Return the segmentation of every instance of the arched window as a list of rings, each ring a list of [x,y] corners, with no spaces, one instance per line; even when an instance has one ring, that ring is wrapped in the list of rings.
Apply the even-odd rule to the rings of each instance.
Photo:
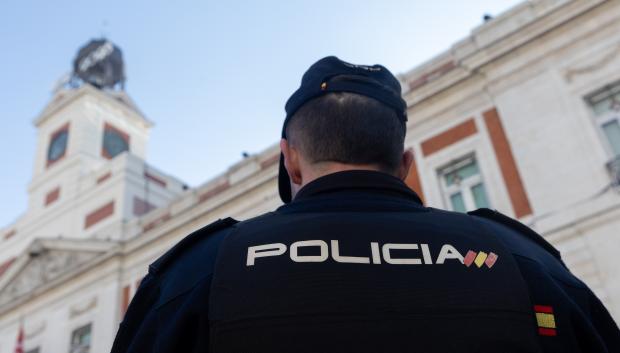
[[[48,149],[47,154],[47,161],[46,165],[49,166],[62,158],[66,153],[67,146],[68,142],[69,132],[69,124],[67,123],[57,130],[51,135]]]
[[[124,152],[129,150],[129,135],[116,128],[111,125],[106,123],[104,129],[103,137],[102,154],[105,158],[111,159]]]

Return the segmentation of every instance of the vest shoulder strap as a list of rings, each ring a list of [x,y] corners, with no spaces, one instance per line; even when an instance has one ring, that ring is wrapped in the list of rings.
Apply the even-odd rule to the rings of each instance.
[[[480,217],[499,223],[510,228],[519,234],[531,240],[544,249],[556,258],[561,261],[561,255],[559,251],[548,242],[539,234],[530,228],[520,222],[497,211],[486,208],[481,208],[467,213],[470,215]]]
[[[153,263],[149,267],[149,272],[155,274],[156,274],[162,271],[189,249],[192,245],[214,234],[232,226],[239,222],[232,218],[228,217],[216,221],[192,233],[184,238]]]

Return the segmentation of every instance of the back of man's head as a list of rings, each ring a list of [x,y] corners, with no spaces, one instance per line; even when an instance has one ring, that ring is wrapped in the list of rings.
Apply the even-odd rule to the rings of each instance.
[[[289,203],[297,191],[307,183],[323,175],[351,169],[368,169],[382,171],[404,178],[413,157],[409,151],[403,151],[407,117],[406,103],[401,96],[401,87],[397,78],[386,68],[380,65],[358,65],[345,62],[332,55],[315,62],[304,74],[300,86],[287,101],[285,107],[287,115],[283,125],[278,185],[282,202]]]
[[[371,165],[384,172],[392,174],[398,169],[403,153],[406,128],[404,120],[400,119],[394,109],[372,98],[353,93],[343,92],[336,92],[323,95],[313,99],[304,104],[291,118],[286,129],[286,135],[291,146],[296,147],[308,162],[314,164],[325,162],[333,162],[356,165]]]

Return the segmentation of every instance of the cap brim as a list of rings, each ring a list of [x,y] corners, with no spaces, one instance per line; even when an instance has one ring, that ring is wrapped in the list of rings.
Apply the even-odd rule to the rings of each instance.
[[[280,156],[279,166],[279,170],[278,183],[279,193],[281,200],[285,203],[289,203],[292,199],[292,195],[289,175],[284,165],[284,157],[282,152]]]

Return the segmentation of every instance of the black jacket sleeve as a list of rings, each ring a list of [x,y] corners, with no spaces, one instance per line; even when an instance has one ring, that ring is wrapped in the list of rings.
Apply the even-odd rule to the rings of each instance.
[[[593,292],[588,289],[588,297],[589,315],[593,327],[598,333],[603,341],[605,342],[608,352],[620,352],[620,333],[617,325],[603,304]]]
[[[208,304],[213,268],[221,240],[228,235],[235,220],[225,218],[189,235],[151,265],[148,273],[141,283],[121,323],[112,348],[112,353],[139,353],[208,352],[209,325]]]
[[[494,235],[499,239],[514,256],[522,275],[528,286],[536,326],[539,330],[539,340],[544,352],[620,352],[620,330],[605,307],[588,286],[571,273],[562,260],[559,252],[541,236],[517,221],[491,210],[479,210],[471,213]]]

